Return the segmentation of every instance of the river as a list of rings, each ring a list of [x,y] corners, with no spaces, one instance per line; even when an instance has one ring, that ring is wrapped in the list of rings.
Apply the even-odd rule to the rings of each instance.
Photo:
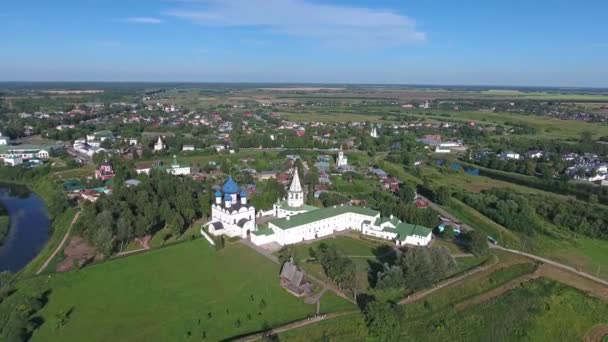
[[[32,260],[40,251],[49,239],[50,233],[50,221],[45,208],[45,204],[43,200],[35,194],[23,187],[3,186],[0,186],[0,201],[6,208],[10,217],[10,229],[8,235],[5,240],[4,245],[0,246],[0,271],[8,270],[12,272],[16,272],[20,270]]]

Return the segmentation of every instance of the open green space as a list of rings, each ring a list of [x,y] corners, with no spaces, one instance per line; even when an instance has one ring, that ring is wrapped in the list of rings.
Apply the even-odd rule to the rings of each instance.
[[[357,311],[358,309],[357,305],[351,302],[345,300],[333,292],[328,290],[329,291],[325,292],[321,298],[320,305],[320,313],[336,312],[349,311]]]
[[[466,122],[474,122],[482,124],[487,123],[503,125],[507,123],[521,125],[525,125],[536,129],[535,138],[557,138],[561,139],[574,138],[578,139],[582,131],[588,131],[597,137],[606,135],[608,132],[608,126],[590,123],[577,120],[564,120],[543,116],[516,114],[501,112],[461,111],[442,111],[432,110],[422,114],[411,112],[407,112],[407,114],[431,119],[442,120],[448,120]],[[448,113],[448,117],[440,115]]]
[[[439,311],[435,311],[420,318],[413,318],[407,314],[407,322],[402,322],[401,337],[419,341],[512,341],[517,340],[540,341],[580,341],[594,325],[605,322],[608,315],[608,305],[600,300],[589,296],[575,289],[545,279],[541,279],[525,283],[520,287],[510,291],[504,295],[461,311],[451,307],[446,307]]]
[[[319,341],[346,341],[359,342],[366,341],[366,329],[362,314],[358,313],[339,317],[324,321],[318,323],[279,334],[278,336],[280,341],[302,342]]]
[[[487,271],[472,276],[454,286],[451,286],[436,292],[416,302],[407,305],[407,310],[409,318],[414,318],[423,317],[432,313],[438,313],[453,306],[462,301],[473,298],[481,294],[503,285],[516,278],[534,272],[536,265],[530,262],[520,261],[511,265],[505,264],[496,266]],[[501,262],[504,262],[505,256],[500,255]]]
[[[28,291],[43,282],[50,290],[48,303],[39,313],[45,322],[33,335],[32,341],[81,341],[84,335],[88,341],[172,341],[185,339],[189,336],[200,341],[204,333],[210,342],[260,330],[267,325],[276,326],[300,319],[315,312],[316,306],[306,304],[280,287],[278,279],[279,266],[266,259],[244,245],[232,244],[217,252],[203,239],[181,243],[142,254],[116,259],[69,273],[22,279],[18,285],[18,291]],[[66,325],[56,329],[56,314],[73,310]],[[338,299],[328,299],[327,309],[341,308]]]
[[[608,241],[586,238],[579,238],[574,241],[558,248],[541,250],[540,254],[554,260],[567,264],[591,274],[604,279],[608,279]]]

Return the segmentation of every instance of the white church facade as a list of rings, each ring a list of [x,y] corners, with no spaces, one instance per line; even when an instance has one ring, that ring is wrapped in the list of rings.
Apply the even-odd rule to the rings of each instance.
[[[240,191],[240,186],[230,177],[222,186],[222,191],[218,190],[215,194],[215,201],[211,208],[211,220],[208,224],[208,232],[215,236],[224,235],[231,237],[237,237],[246,238],[249,234],[255,230],[255,218],[256,214],[255,207],[248,203],[247,198],[247,193],[244,191]]]
[[[269,221],[267,227],[251,231],[250,237],[253,244],[260,245],[274,242],[280,245],[287,245],[316,239],[346,230],[354,230],[370,236],[393,241],[399,246],[406,245],[425,246],[430,243],[432,235],[431,229],[424,227],[405,223],[393,217],[387,218],[382,218],[379,212],[368,208],[346,205],[323,208],[304,205],[304,193],[301,186],[297,170],[296,170],[288,193],[287,199],[274,205],[273,212],[275,218]]]

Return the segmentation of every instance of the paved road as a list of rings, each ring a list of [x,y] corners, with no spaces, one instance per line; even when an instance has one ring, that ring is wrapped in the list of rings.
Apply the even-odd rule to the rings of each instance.
[[[573,267],[556,262],[546,258],[516,250],[510,249],[497,245],[490,245],[491,248],[500,250],[516,254],[548,264],[559,268],[568,271],[577,275],[588,279],[602,284],[608,286],[608,281],[594,276],[584,272],[580,271]]]
[[[43,272],[43,271],[48,265],[51,261],[56,255],[63,247],[68,238],[70,233],[73,226],[77,220],[81,212],[82,211],[78,211],[71,222],[70,227],[69,225],[68,229],[60,243],[56,248],[54,252],[49,256],[45,262],[39,269],[36,273],[36,275],[38,275]]]

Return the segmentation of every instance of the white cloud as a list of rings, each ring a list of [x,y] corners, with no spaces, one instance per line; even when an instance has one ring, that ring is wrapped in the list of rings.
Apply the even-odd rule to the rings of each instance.
[[[278,34],[302,38],[312,38],[330,45],[354,47],[359,46],[376,47],[393,46],[424,42],[426,38],[425,34],[417,29],[413,19],[389,10],[317,4],[302,0],[205,0],[197,2],[191,1],[187,8],[178,8],[165,13],[170,16],[191,21],[209,27],[235,27],[250,28]]]
[[[145,24],[160,24],[165,22],[161,19],[152,17],[131,17],[121,20],[128,23]]]

